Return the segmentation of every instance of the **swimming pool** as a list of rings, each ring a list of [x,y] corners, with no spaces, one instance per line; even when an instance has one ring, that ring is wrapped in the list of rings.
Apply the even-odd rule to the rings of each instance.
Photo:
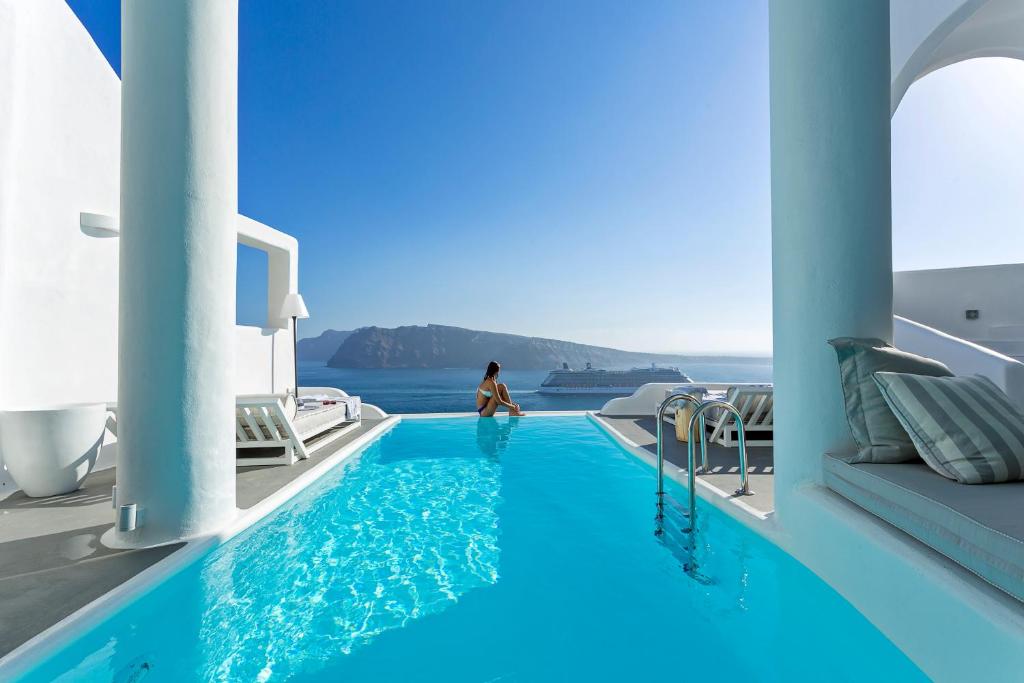
[[[680,560],[690,556],[675,534],[654,535],[654,471],[618,446],[584,416],[563,417],[408,419],[274,514],[144,594],[29,672],[25,681],[434,681],[622,681],[660,675],[665,680],[738,679],[752,681],[841,680],[902,681],[926,680],[913,664],[849,604],[791,557],[715,509],[702,505],[695,550],[704,582],[683,573]],[[668,492],[682,500],[683,492],[672,482]]]

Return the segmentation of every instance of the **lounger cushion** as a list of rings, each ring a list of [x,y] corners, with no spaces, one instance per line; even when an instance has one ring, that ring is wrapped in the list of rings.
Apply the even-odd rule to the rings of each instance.
[[[924,461],[938,474],[965,484],[984,484],[1024,480],[1024,418],[1007,397],[991,380],[982,376],[960,377],[928,377],[901,373],[877,372],[874,378],[886,401],[912,439]]]
[[[327,406],[320,406],[307,410],[299,410],[293,420],[295,430],[299,437],[304,440],[315,436],[347,419],[348,415],[347,405],[343,402]]]
[[[918,455],[912,440],[887,404],[873,378],[874,373],[888,371],[933,376],[951,376],[949,369],[938,361],[901,351],[878,339],[838,338],[829,341],[837,353],[846,411],[853,438],[859,450],[849,458],[851,462],[895,463],[917,460]]]
[[[935,473],[925,463],[885,464],[849,464],[842,458],[826,455],[823,460],[824,483],[839,494],[948,557],[992,584],[1020,600],[1024,600],[1024,515],[1020,515],[1020,505],[1024,497],[1024,481],[987,487],[962,486]]]

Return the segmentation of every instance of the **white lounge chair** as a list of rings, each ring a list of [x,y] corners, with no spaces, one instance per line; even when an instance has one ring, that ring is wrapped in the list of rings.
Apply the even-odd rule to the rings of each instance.
[[[742,417],[747,446],[773,446],[773,416],[774,408],[772,385],[747,385],[732,387],[726,392],[725,401],[733,405]],[[733,416],[721,410],[709,410],[706,419],[709,443],[717,443],[726,447],[737,446],[737,432]]]
[[[240,456],[235,459],[238,466],[293,464],[299,459],[307,459],[310,453],[336,440],[359,425],[359,397],[336,397],[330,405],[318,402],[299,410],[292,395],[244,395],[236,399],[236,448],[240,451],[247,449],[284,448],[283,454],[270,456]]]
[[[747,446],[773,446],[773,387],[769,384],[746,384],[730,385],[717,383],[704,385],[695,383],[664,390],[665,397],[673,393],[688,392],[701,400],[716,399],[728,402],[735,406],[743,419]],[[734,419],[719,409],[711,409],[705,415],[708,442],[732,448],[738,444]],[[666,422],[674,423],[674,411],[669,411],[665,418]]]

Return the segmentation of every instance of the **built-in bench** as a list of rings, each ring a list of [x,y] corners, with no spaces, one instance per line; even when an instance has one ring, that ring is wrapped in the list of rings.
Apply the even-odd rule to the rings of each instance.
[[[1024,482],[984,485],[963,485],[939,475],[922,462],[898,464],[850,464],[838,456],[827,455],[823,457],[824,483],[835,492],[950,558],[988,582],[1020,600],[1024,600]]]

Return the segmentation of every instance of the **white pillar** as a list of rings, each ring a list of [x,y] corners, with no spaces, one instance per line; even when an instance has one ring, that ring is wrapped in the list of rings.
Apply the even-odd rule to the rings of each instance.
[[[837,336],[892,337],[891,203],[890,199],[889,4],[887,0],[826,1],[816,0],[771,0],[769,21],[770,43],[773,294],[776,499],[784,517],[787,497],[801,484],[820,481],[822,453],[850,443],[835,354],[826,341]]]
[[[147,546],[208,533],[221,527],[235,515],[234,413],[236,225],[237,205],[237,0],[123,0],[122,5],[122,125],[120,270],[117,504],[137,504],[140,511],[137,531],[115,533],[105,540],[118,546]]]

